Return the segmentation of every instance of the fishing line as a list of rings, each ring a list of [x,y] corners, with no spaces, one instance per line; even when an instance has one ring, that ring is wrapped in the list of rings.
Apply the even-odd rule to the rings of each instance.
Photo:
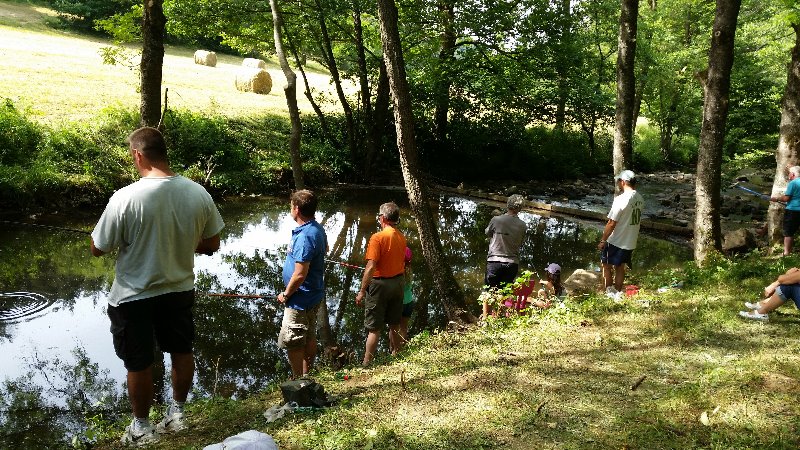
[[[351,264],[335,260],[327,259],[325,259],[325,262],[337,264],[350,268],[358,269],[361,270],[365,270],[365,267]]]
[[[198,292],[199,295],[203,295],[211,297],[237,298],[256,299],[277,299],[277,296],[273,295],[266,295],[244,294],[236,294],[216,293],[202,292]]]
[[[89,231],[70,228],[47,225],[24,222],[21,222],[5,220],[0,220],[0,224],[1,223],[13,225],[27,226],[44,228],[83,234],[89,235],[92,233]]]
[[[265,248],[247,244],[239,244],[258,250],[262,250],[264,253],[282,257],[286,254],[286,251],[278,250],[273,250]],[[341,261],[325,258],[324,262],[329,263],[338,264],[345,267],[362,270],[365,270],[365,267],[348,263]]]

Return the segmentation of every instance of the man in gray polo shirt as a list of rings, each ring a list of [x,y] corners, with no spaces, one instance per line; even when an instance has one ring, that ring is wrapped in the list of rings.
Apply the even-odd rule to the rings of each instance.
[[[516,194],[509,197],[507,203],[507,212],[492,218],[484,233],[490,238],[485,279],[485,286],[497,288],[514,281],[517,275],[519,267],[519,251],[525,236],[526,226],[525,222],[516,217],[524,202],[524,197]],[[488,305],[484,303],[484,316],[488,315]]]

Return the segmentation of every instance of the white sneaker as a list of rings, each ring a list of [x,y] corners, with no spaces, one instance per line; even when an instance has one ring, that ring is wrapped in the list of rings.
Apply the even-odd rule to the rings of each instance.
[[[752,310],[756,310],[760,308],[760,306],[759,302],[752,303],[748,302],[744,302],[744,306],[749,309]]]
[[[613,286],[609,286],[606,288],[605,295],[610,298],[615,299],[616,299],[619,293],[615,287]]]
[[[163,419],[156,425],[155,432],[162,434],[180,431],[187,428],[184,418],[184,414],[182,410],[173,404],[170,404],[167,409]]]
[[[761,314],[754,310],[752,311],[740,311],[738,316],[748,319],[761,321],[768,322],[769,318],[768,314]]]
[[[121,439],[122,444],[137,446],[142,446],[151,444],[157,442],[159,438],[154,427],[148,424],[146,427],[139,427],[135,418],[125,430]]]

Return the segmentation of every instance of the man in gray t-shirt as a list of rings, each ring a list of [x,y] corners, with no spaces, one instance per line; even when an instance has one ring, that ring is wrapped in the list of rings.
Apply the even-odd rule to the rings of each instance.
[[[526,223],[517,217],[525,199],[521,195],[514,195],[509,197],[507,204],[507,213],[493,217],[484,232],[490,239],[485,280],[485,284],[490,287],[499,287],[504,284],[513,282],[516,278],[519,266],[519,251],[525,236],[526,228]]]

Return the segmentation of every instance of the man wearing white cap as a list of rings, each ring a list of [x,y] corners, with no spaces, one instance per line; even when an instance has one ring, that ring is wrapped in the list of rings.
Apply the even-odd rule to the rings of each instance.
[[[628,170],[624,170],[615,177],[615,182],[621,193],[614,200],[608,215],[608,220],[597,248],[601,250],[601,259],[604,283],[607,295],[616,297],[623,288],[626,264],[630,265],[632,252],[636,247],[644,204],[643,197],[635,190],[636,180],[634,172]]]

